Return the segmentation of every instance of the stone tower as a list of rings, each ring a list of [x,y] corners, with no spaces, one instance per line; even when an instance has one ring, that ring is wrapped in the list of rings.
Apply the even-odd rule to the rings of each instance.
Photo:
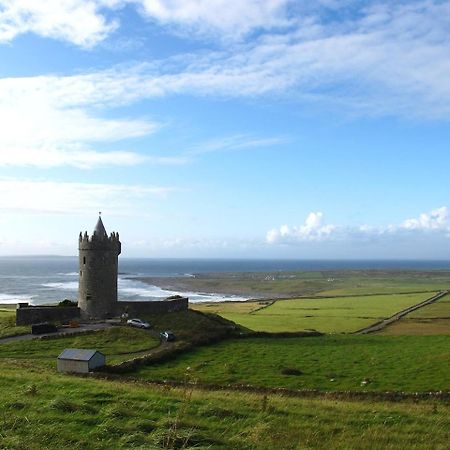
[[[119,234],[114,232],[109,237],[107,234],[100,215],[92,236],[90,237],[87,232],[79,234],[79,283],[78,304],[81,310],[82,317],[87,318],[103,319],[113,317],[116,313],[118,297],[117,292],[118,262],[118,256],[121,252],[121,244],[119,240]]]

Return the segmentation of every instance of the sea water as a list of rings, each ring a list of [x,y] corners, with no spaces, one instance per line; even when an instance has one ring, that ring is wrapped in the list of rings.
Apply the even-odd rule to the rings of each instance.
[[[163,289],[138,281],[137,277],[169,277],[174,276],[189,277],[196,273],[233,272],[275,272],[303,270],[388,269],[412,269],[419,270],[450,269],[450,261],[377,261],[287,260],[176,259],[119,258],[119,299],[128,301],[149,300],[159,300],[175,294],[187,295],[192,302],[234,300],[245,300],[245,297],[219,294],[215,293],[181,292]],[[53,303],[66,299],[76,300],[78,285],[78,257],[0,257],[0,304],[14,304],[20,302],[28,302],[35,305]]]

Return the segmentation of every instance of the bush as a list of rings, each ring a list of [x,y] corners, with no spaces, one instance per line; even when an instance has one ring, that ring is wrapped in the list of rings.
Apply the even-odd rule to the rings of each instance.
[[[65,307],[77,307],[78,305],[78,303],[74,301],[72,301],[68,299],[64,299],[58,303],[58,306]]]

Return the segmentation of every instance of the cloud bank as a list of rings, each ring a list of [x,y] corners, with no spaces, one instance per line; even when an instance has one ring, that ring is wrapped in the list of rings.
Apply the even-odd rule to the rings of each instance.
[[[363,225],[356,227],[332,225],[324,223],[324,216],[322,212],[311,212],[307,217],[304,224],[299,226],[292,226],[285,225],[269,230],[266,235],[266,243],[273,245],[300,245],[307,242],[358,241],[371,240],[375,239],[380,240],[394,238],[405,238],[410,239],[414,236],[422,235],[428,235],[439,236],[443,238],[450,238],[450,216],[448,207],[444,206],[426,213],[419,214],[419,217],[407,219],[397,225],[387,225],[383,227],[375,227],[368,225]]]

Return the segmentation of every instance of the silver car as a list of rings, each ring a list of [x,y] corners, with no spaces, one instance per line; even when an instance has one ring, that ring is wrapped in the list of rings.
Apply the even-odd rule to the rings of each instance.
[[[148,323],[139,319],[134,318],[136,319],[131,319],[127,320],[127,325],[143,329],[150,329],[151,327],[152,326]]]

